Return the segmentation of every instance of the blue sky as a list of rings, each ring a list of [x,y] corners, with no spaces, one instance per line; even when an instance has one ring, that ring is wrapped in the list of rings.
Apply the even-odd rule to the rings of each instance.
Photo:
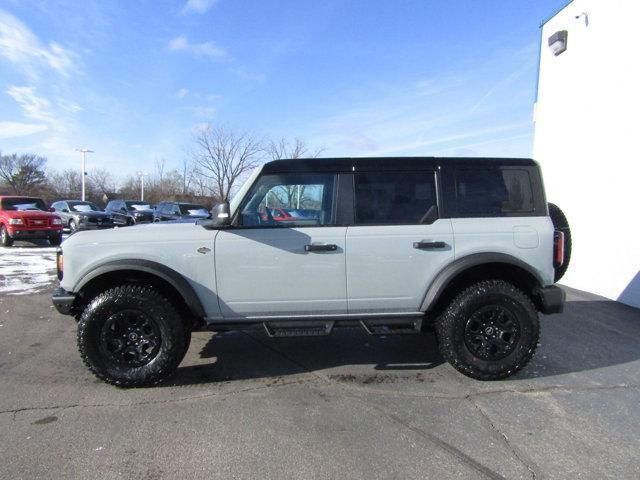
[[[400,0],[248,1],[231,0],[115,1],[71,0],[0,0],[0,151],[31,151],[48,157],[50,167],[58,169],[78,166],[76,147],[92,148],[89,166],[112,168],[123,175],[142,169],[152,170],[155,159],[164,158],[175,166],[190,152],[195,128],[207,121],[271,138],[304,138],[312,148],[324,148],[323,156],[458,155],[530,156],[532,147],[532,110],[534,101],[540,22],[564,4],[566,0]]]

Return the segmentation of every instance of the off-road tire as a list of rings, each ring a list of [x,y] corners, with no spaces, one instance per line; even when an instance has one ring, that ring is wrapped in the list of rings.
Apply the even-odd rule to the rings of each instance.
[[[5,226],[3,225],[1,226],[0,227],[0,245],[4,246],[5,247],[10,247],[12,246],[14,241],[9,234]]]
[[[436,322],[436,333],[441,354],[453,367],[465,375],[478,380],[498,380],[513,375],[527,364],[535,352],[539,337],[539,319],[534,305],[528,296],[510,283],[500,280],[486,280],[475,284],[459,293]],[[493,306],[505,310],[519,324],[519,334],[510,353],[503,358],[495,360],[488,360],[474,354],[465,339],[465,330],[475,313]]]
[[[48,240],[51,246],[57,246],[61,245],[62,241],[62,236],[61,234],[59,235],[50,236]]]
[[[548,203],[549,214],[555,229],[564,232],[564,260],[563,264],[555,269],[554,281],[557,282],[562,278],[568,269],[571,256],[572,244],[572,239],[570,227],[567,218],[561,209],[556,205],[552,203]]]
[[[151,386],[159,383],[171,375],[176,369],[186,354],[190,337],[187,327],[171,302],[151,287],[138,285],[122,285],[105,291],[93,298],[84,310],[79,321],[77,334],[78,346],[82,360],[96,377],[108,383],[121,387]],[[134,310],[143,313],[154,322],[160,334],[158,351],[149,362],[141,366],[130,366],[119,363],[103,353],[101,346],[101,336],[106,322],[117,312]]]

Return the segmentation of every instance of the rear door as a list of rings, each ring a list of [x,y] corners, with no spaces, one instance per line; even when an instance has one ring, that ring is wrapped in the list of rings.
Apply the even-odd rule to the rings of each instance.
[[[262,175],[251,188],[240,207],[235,227],[220,230],[216,238],[215,247],[217,291],[222,315],[227,318],[268,317],[284,317],[301,318],[310,316],[347,314],[345,266],[345,244],[346,226],[336,226],[336,196],[337,176],[333,174],[296,173]],[[281,208],[291,216],[285,219],[274,218],[273,211]]]
[[[373,313],[418,312],[427,288],[437,273],[454,258],[454,247],[451,220],[439,218],[437,180],[436,172],[432,170],[419,171],[385,172],[354,172],[354,223],[348,229],[346,238],[347,260],[346,264],[349,313]]]

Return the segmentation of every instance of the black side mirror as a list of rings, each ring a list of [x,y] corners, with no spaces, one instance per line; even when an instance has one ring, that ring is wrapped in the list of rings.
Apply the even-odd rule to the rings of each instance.
[[[69,210],[67,208],[63,208],[61,211],[64,213],[69,213]]]
[[[224,227],[230,225],[231,223],[230,207],[229,202],[224,202],[218,204],[214,206],[211,212],[211,219],[200,221],[199,224],[208,229],[212,229]]]

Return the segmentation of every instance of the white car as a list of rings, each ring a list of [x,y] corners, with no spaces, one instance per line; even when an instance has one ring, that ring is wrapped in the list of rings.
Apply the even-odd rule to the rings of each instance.
[[[563,264],[567,230],[556,230],[550,217],[539,166],[530,159],[396,158],[279,160],[265,164],[251,176],[232,201],[214,207],[213,218],[193,224],[155,224],[140,228],[78,233],[67,240],[58,256],[60,287],[52,297],[58,311],[78,317],[78,342],[82,359],[96,376],[117,386],[153,385],[171,374],[184,357],[193,331],[264,327],[270,336],[326,335],[335,327],[360,325],[370,334],[420,333],[427,324],[434,325],[443,357],[464,374],[480,380],[502,379],[521,369],[533,356],[539,337],[538,311],[546,314],[562,312],[565,292],[553,285]],[[275,220],[271,213],[274,209],[306,212]]]

